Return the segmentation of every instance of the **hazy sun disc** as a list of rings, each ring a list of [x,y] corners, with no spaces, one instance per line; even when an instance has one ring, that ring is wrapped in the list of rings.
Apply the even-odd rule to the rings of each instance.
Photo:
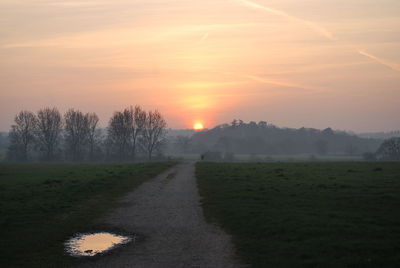
[[[196,130],[200,130],[204,129],[204,127],[202,123],[200,122],[196,122],[195,124],[194,122],[193,129]]]

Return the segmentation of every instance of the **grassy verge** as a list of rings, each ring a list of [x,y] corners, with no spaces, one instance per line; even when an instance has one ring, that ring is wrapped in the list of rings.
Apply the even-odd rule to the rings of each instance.
[[[196,171],[206,217],[209,221],[216,222],[232,235],[237,250],[243,261],[254,267],[400,267],[400,164],[390,163],[354,163],[198,163]]]
[[[77,231],[83,231],[91,226],[94,221],[106,213],[117,204],[117,200],[120,196],[138,186],[145,180],[156,175],[174,163],[115,164],[37,164],[18,164],[0,163],[0,267],[63,267],[74,263],[73,259],[64,255],[63,250],[63,241]]]

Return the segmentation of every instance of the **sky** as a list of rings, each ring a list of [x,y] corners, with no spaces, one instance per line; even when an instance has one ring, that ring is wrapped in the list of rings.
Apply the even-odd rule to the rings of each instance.
[[[61,112],[74,108],[87,112],[97,112],[104,127],[113,112],[131,105],[140,105],[147,110],[158,109],[165,117],[170,128],[191,128],[194,122],[200,121],[208,128],[237,119],[257,121],[263,120],[279,126],[298,127],[332,128],[360,132],[400,129],[400,0],[166,0],[0,0],[0,131],[8,130],[16,113],[22,110],[36,111],[43,107],[58,107]]]

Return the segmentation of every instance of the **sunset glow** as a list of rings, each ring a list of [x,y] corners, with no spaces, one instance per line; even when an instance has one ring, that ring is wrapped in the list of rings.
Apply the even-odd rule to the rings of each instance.
[[[202,116],[210,126],[230,122],[235,118],[258,121],[265,120],[283,126],[346,129],[365,131],[374,130],[389,130],[395,125],[400,125],[398,114],[400,94],[400,0],[369,1],[367,5],[364,0],[347,0],[340,4],[326,0],[237,0],[219,1],[125,0],[23,1],[7,0],[0,3],[2,37],[0,41],[0,86],[0,130],[7,131],[15,114],[22,109],[35,111],[44,106],[58,106],[62,112],[71,107],[97,112],[102,120],[100,124],[105,127],[108,119],[115,110],[137,104],[147,109],[158,109],[166,118],[170,128],[191,128],[193,117]]]
[[[193,129],[197,131],[205,129],[204,128],[203,123],[199,122],[196,122],[195,124],[194,122]]]

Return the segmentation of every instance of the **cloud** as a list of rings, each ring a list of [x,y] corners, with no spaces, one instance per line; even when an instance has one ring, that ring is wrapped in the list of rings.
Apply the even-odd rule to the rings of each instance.
[[[364,50],[358,50],[358,53],[371,59],[377,62],[390,68],[395,71],[400,72],[400,65],[397,64],[384,59],[378,57],[369,53]]]
[[[108,4],[106,3],[86,2],[78,1],[72,1],[66,2],[60,1],[62,2],[52,2],[46,3],[51,6],[68,7],[95,7],[101,5]]]
[[[326,38],[333,41],[336,40],[331,32],[319,25],[313,22],[296,17],[288,14],[288,13],[275,9],[262,5],[246,0],[237,0],[240,2],[249,7],[266,11],[273,14],[286,18],[293,21],[301,23],[305,25],[309,28],[313,30],[313,31]]]
[[[136,44],[142,44],[149,42],[163,41],[169,39],[175,39],[181,36],[202,33],[202,37],[199,39],[199,43],[206,41],[212,31],[221,31],[227,29],[236,29],[240,27],[252,27],[258,25],[254,23],[242,24],[238,23],[228,24],[194,24],[165,27],[155,26],[143,27],[141,28],[137,25],[132,25],[115,28],[109,28],[98,30],[81,32],[57,36],[50,38],[38,39],[29,41],[13,43],[8,43],[0,44],[0,48],[18,48],[41,47],[61,47],[76,48],[122,46]]]
[[[201,42],[207,41],[205,40],[208,38],[209,34],[207,31],[202,37],[200,41]]]
[[[261,83],[274,85],[291,88],[314,89],[312,90],[319,89],[319,88],[314,87],[310,86],[297,84],[288,82],[275,80],[267,78],[257,76],[253,75],[244,75],[245,78]]]
[[[288,13],[275,9],[271,8],[267,6],[258,4],[254,2],[246,0],[236,0],[247,6],[253,8],[263,10],[270,13],[274,14],[305,25],[311,29],[315,32],[328,39],[332,41],[338,41],[331,32],[319,25],[313,22],[296,17],[288,14]],[[358,53],[375,61],[376,62],[388,67],[395,71],[400,72],[400,65],[397,64],[384,59],[382,59],[363,50],[357,50]]]

